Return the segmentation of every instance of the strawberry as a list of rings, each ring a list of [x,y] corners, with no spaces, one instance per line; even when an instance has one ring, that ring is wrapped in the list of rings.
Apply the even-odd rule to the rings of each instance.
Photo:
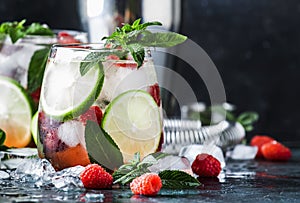
[[[148,91],[150,94],[154,99],[158,106],[160,106],[160,91],[158,83],[155,83],[155,84],[149,87],[148,90]]]
[[[114,67],[115,66],[119,68],[124,68],[133,69],[131,70],[137,69],[137,63],[133,61],[132,62],[128,62],[129,61],[125,62],[118,62],[114,63]]]
[[[257,135],[255,136],[251,139],[250,145],[253,146],[257,146],[258,148],[257,155],[256,153],[256,158],[263,158],[262,150],[261,149],[263,145],[269,142],[275,141],[274,140],[274,139],[268,136]]]
[[[208,154],[202,153],[203,154],[198,154],[192,164],[192,170],[193,172],[201,177],[216,177],[220,174],[221,170],[221,165],[219,161],[214,157],[213,156]]]
[[[157,174],[153,173],[146,173],[134,179],[130,184],[130,188],[133,193],[133,194],[138,195],[155,196],[160,190],[162,186],[162,182],[160,178]]]
[[[57,37],[58,39],[58,43],[61,44],[68,44],[75,43],[79,43],[81,42],[73,37],[73,36],[66,32],[62,31],[63,32],[59,32]]]
[[[265,144],[261,147],[261,150],[264,157],[265,158],[268,160],[275,161],[286,161],[291,158],[291,153],[290,149],[286,147],[282,144],[276,141],[272,141]]]
[[[86,112],[79,117],[79,119],[85,126],[88,119],[89,120],[90,120],[95,122],[99,124],[100,125],[102,118],[103,115],[101,109],[97,106],[91,106]]]
[[[84,171],[80,174],[80,178],[85,188],[94,189],[107,189],[111,188],[113,181],[113,177],[100,166],[101,165],[95,164],[90,164],[85,167]]]

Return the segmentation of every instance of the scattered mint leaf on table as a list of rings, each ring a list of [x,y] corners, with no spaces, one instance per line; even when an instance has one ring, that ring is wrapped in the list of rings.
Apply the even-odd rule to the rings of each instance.
[[[129,163],[123,165],[117,170],[113,174],[114,184],[118,183],[122,185],[125,185],[131,182],[135,178],[140,176],[148,172],[152,172],[148,168],[158,162],[158,160],[171,155],[165,153],[159,152],[158,152],[147,155],[141,162],[140,159],[139,153],[136,153],[134,159]],[[185,172],[177,170],[164,170],[158,174],[162,180],[163,188],[168,189],[189,189],[197,187],[201,184],[197,179],[190,175]]]
[[[158,174],[160,177],[162,181],[162,188],[169,189],[191,189],[200,186],[201,184],[196,178],[190,175],[185,172],[177,170],[166,170],[162,171]]]
[[[88,120],[86,125],[85,132],[85,136],[86,146],[89,156],[99,164],[105,167],[106,168],[113,170],[113,169],[118,168],[123,164],[123,157],[117,145],[116,144],[108,134],[96,123]]]

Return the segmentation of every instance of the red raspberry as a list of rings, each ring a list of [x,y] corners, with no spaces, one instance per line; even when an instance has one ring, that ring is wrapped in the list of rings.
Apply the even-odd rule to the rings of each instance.
[[[276,141],[272,141],[272,142],[267,143],[262,146],[261,148],[263,156],[268,160],[275,161],[286,161],[291,158],[291,153],[290,149],[286,147],[282,144]]]
[[[80,174],[80,178],[85,188],[94,189],[106,189],[111,188],[113,181],[113,177],[107,172],[99,165],[97,164],[90,164],[85,167],[84,171]]]
[[[133,61],[131,62],[125,62],[127,63],[123,62],[118,62],[114,63],[114,67],[115,66],[119,68],[123,68],[132,69],[132,70],[137,69],[137,63]]]
[[[141,175],[141,176],[134,179],[130,184],[130,188],[132,192],[136,195],[142,195],[151,196],[155,196],[160,190],[162,186],[162,182],[160,178],[157,174],[153,173],[148,173]]]
[[[195,160],[193,161],[192,166],[192,171],[200,177],[216,177],[220,174],[221,170],[221,165],[219,161],[214,157],[213,156],[208,154],[202,153],[203,154],[198,154]]]
[[[88,119],[89,120],[90,120],[95,122],[99,124],[100,125],[102,118],[103,115],[101,109],[97,106],[91,106],[86,112],[79,117],[79,119],[85,126]]]
[[[160,91],[158,83],[155,83],[155,84],[149,87],[148,91],[150,94],[154,99],[158,106],[160,106]]]
[[[255,136],[251,139],[250,145],[253,146],[257,146],[258,148],[257,155],[256,153],[256,158],[263,158],[262,149],[261,149],[263,145],[269,142],[275,141],[274,140],[274,139],[268,136],[257,135]]]

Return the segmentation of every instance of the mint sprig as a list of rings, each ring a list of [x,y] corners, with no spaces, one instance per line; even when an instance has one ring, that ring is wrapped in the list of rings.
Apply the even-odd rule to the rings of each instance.
[[[133,160],[130,162],[121,166],[120,168],[113,173],[114,184],[118,183],[122,185],[125,185],[131,182],[135,178],[140,176],[146,173],[150,172],[149,167],[157,164],[159,160],[168,156],[172,155],[160,152],[156,152],[148,155],[141,161],[139,153],[136,153]],[[197,179],[190,175],[182,171],[176,170],[163,170],[158,174],[162,180],[163,188],[170,189],[189,189],[197,187],[201,184]]]
[[[12,43],[14,43],[27,35],[42,35],[53,36],[54,34],[51,29],[46,26],[42,25],[38,23],[32,23],[31,25],[27,26],[25,26],[25,24],[26,20],[24,18],[22,21],[18,22],[17,21],[13,22],[5,22],[0,25],[0,34],[2,39],[4,37],[2,36],[8,35],[11,39]]]
[[[102,40],[106,40],[106,44],[112,45],[112,48],[121,47],[129,52],[137,63],[139,68],[141,66],[144,60],[145,56],[145,47],[171,47],[179,44],[184,42],[187,38],[187,37],[177,33],[171,32],[158,32],[154,33],[146,29],[150,26],[161,26],[162,24],[156,21],[152,22],[140,23],[142,19],[137,19],[132,25],[128,24],[124,24],[121,28],[117,27],[113,33],[110,36],[102,38]]]

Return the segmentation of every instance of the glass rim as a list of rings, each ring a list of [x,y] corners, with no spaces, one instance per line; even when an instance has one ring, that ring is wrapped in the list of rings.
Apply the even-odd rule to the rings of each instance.
[[[113,48],[105,47],[105,43],[103,42],[96,42],[94,43],[80,43],[62,44],[58,44],[56,43],[51,46],[51,49],[58,49],[56,48],[62,49],[78,51],[99,52],[108,51],[112,52],[115,51],[121,51],[125,49],[119,48]],[[149,47],[145,47],[144,50],[145,52],[150,51],[150,49]]]

